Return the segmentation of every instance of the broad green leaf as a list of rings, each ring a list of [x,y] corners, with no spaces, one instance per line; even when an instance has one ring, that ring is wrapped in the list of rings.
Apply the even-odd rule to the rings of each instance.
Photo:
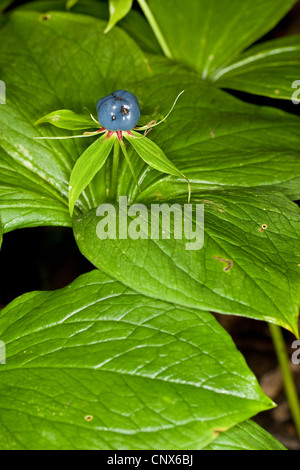
[[[272,407],[274,403],[262,393],[257,381],[231,339],[211,314],[148,298],[129,289],[96,270],[80,277],[66,288],[52,292],[35,292],[26,294],[13,301],[0,314],[0,337],[6,344],[6,365],[0,365],[0,433],[2,449],[197,449],[205,447],[216,437],[218,429],[227,429],[261,411]]]
[[[109,0],[109,12],[110,16],[108,24],[105,30],[105,33],[108,33],[116,24],[119,21],[127,15],[130,11],[132,7],[133,0]]]
[[[216,71],[211,77],[212,81],[216,81],[217,86],[238,90],[260,95],[268,96],[272,98],[291,100],[296,87],[293,88],[293,84],[298,77],[299,80],[300,60],[300,36],[288,36],[260,44],[249,49],[238,57],[237,60],[227,66]]]
[[[90,116],[77,114],[70,110],[58,110],[52,112],[41,118],[36,121],[35,124],[36,126],[41,124],[48,123],[52,124],[54,126],[62,129],[75,130],[87,129],[100,127],[100,125],[94,122]]]
[[[200,72],[204,79],[221,67],[229,63],[234,59],[245,49],[275,26],[279,21],[291,8],[298,0],[221,0],[189,0],[188,5],[183,5],[182,0],[148,0],[149,5],[168,44],[175,59],[186,64]]]
[[[102,137],[96,140],[93,144],[89,146],[76,162],[71,174],[69,189],[69,208],[71,216],[72,216],[75,204],[78,198],[97,173],[104,165],[117,138],[115,135],[107,139],[107,132]]]
[[[145,18],[136,10],[132,9],[124,18],[119,21],[118,26],[128,33],[144,51],[157,54],[161,53],[160,47],[153,32]],[[79,1],[72,9],[72,13],[78,13],[92,16],[107,22],[109,17],[109,10],[107,4],[98,0],[85,0],[83,1]],[[65,0],[41,0],[23,4],[18,8],[22,9],[46,12],[56,10],[61,11],[65,11]]]
[[[95,112],[98,99],[119,88],[128,89],[126,80],[133,80],[148,75],[149,71],[143,54],[133,41],[121,30],[117,28],[114,32],[113,39],[103,34],[105,23],[90,17],[69,13],[51,13],[48,20],[43,21],[39,12],[20,11],[12,13],[0,32],[0,57],[1,79],[5,81],[7,92],[7,104],[0,107],[0,210],[5,233],[15,228],[40,225],[71,225],[68,207],[68,188],[71,171],[77,159],[93,141],[93,139],[51,140],[35,141],[36,136],[66,136],[66,131],[48,125],[35,127],[34,123],[42,116],[58,109],[68,109],[80,114],[86,106],[90,112]],[[106,188],[104,169],[96,178],[78,201],[76,210],[87,210],[96,205],[105,198]],[[125,78],[124,69],[130,63]],[[124,54],[117,54],[121,48]]]
[[[1,28],[5,23],[6,21],[6,16],[4,15],[0,15],[0,30]]]
[[[296,199],[300,198],[300,152],[299,117],[271,108],[254,106],[242,102],[224,93],[220,94],[212,85],[177,66],[172,70],[171,65],[151,63],[154,73],[154,77],[135,85],[137,96],[142,97],[145,104],[142,112],[149,115],[151,109],[154,115],[165,115],[177,94],[184,88],[185,92],[180,99],[166,122],[154,128],[147,137],[155,142],[164,152],[167,157],[192,182],[192,191],[210,188],[214,189],[230,187],[268,187],[281,189],[288,195]],[[146,173],[146,166],[140,176],[143,180],[143,201],[147,200],[151,202],[155,199],[172,199],[180,193],[186,195],[186,182],[177,182],[174,178],[151,171]]]
[[[205,450],[287,450],[284,446],[270,434],[254,422],[249,420],[239,424],[228,430],[219,434],[219,435],[210,445],[205,448]]]
[[[161,231],[157,239],[151,238],[150,216],[147,211],[142,217],[147,229],[148,239],[132,239],[125,234],[122,240],[117,230],[115,239],[102,239],[98,232],[98,223],[103,219],[93,210],[74,220],[74,231],[76,240],[80,250],[94,265],[144,295],[186,306],[228,314],[240,315],[278,324],[290,330],[298,337],[298,318],[300,302],[300,257],[298,248],[300,229],[300,208],[280,193],[265,193],[261,191],[231,191],[214,191],[192,195],[192,202],[204,205],[204,245],[201,249],[201,233],[197,238],[198,248],[187,248],[185,239],[174,239],[172,222],[170,239],[163,239]],[[181,218],[183,207],[178,204],[173,207],[174,213]],[[127,217],[128,226],[136,217],[132,215]],[[115,206],[118,226],[119,207]],[[122,215],[122,226],[126,224]],[[168,212],[164,218],[167,224]],[[148,211],[152,208],[148,205]]]
[[[0,202],[0,212],[4,222],[4,233],[9,232],[17,228],[30,227],[35,227],[44,225],[51,226],[62,226],[71,227],[71,222],[67,202],[67,192],[65,196],[65,202],[55,197],[51,198],[48,194],[42,192],[38,185],[32,185],[32,191],[24,185],[23,196],[18,187],[14,188],[13,183],[14,179],[10,168],[1,166],[2,178],[10,177],[11,181],[6,183],[4,181],[1,185]],[[30,174],[23,170],[30,182]]]

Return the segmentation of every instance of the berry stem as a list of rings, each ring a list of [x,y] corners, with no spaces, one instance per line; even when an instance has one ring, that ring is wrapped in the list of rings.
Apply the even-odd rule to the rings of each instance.
[[[122,146],[122,150],[129,167],[135,182],[139,192],[141,193],[141,191],[138,180],[133,167],[131,163],[130,159],[125,146]]]
[[[169,60],[173,59],[173,56],[169,47],[161,31],[155,18],[146,1],[147,0],[137,0],[145,16],[155,35],[157,40],[165,55]]]
[[[117,189],[118,178],[119,160],[119,153],[120,147],[119,140],[115,139],[113,150],[113,159],[111,177],[110,193],[110,197],[111,201],[116,199]]]
[[[112,136],[114,132],[112,131],[108,131],[105,139],[106,140],[112,137]]]
[[[123,141],[123,136],[122,131],[116,131],[117,136],[119,141],[122,143]]]

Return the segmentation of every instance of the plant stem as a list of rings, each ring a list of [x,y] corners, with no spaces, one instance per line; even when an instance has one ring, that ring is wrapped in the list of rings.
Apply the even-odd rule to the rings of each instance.
[[[269,327],[276,353],[283,377],[284,387],[286,395],[289,405],[291,414],[295,425],[299,440],[300,440],[300,405],[297,391],[296,387],[291,370],[290,369],[289,359],[287,355],[286,346],[283,337],[282,332],[280,327],[274,324],[270,323]]]
[[[133,167],[126,149],[126,145],[122,146],[122,150],[126,160],[131,172],[137,187],[138,191],[141,192],[141,191],[138,180]]]
[[[157,40],[165,55],[168,59],[173,59],[173,56],[169,47],[158,25],[156,20],[153,15],[146,1],[147,0],[137,0],[143,12],[155,35]]]
[[[105,163],[105,196],[108,201],[110,199],[111,189],[111,158],[107,158],[106,162]]]
[[[118,139],[115,139],[113,150],[113,160],[112,167],[111,180],[110,195],[110,199],[115,201],[116,197],[118,180],[119,160],[119,155],[120,145]]]

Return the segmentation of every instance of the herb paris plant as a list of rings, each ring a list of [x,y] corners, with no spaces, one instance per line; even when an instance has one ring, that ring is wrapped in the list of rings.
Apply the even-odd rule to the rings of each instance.
[[[145,19],[135,10],[106,35],[107,2],[79,0],[71,13],[52,12],[41,22],[45,9],[65,9],[66,1],[26,3],[28,10],[11,13],[0,31],[0,69],[8,90],[7,105],[0,107],[0,212],[3,232],[35,225],[73,225],[76,241],[82,253],[99,269],[80,277],[61,291],[28,293],[10,303],[0,314],[0,339],[7,342],[7,365],[0,365],[1,418],[0,433],[5,448],[174,448],[238,447],[275,449],[280,446],[246,418],[274,405],[267,399],[231,339],[209,311],[235,314],[277,323],[296,333],[300,301],[298,241],[300,232],[299,208],[290,200],[300,195],[299,118],[279,110],[249,105],[217,89],[218,83],[235,84],[227,68],[239,53],[278,20],[293,2],[280,0],[258,0],[225,0],[214,2],[191,0],[185,9],[180,0],[149,0],[149,5],[177,63],[159,56]],[[142,111],[153,117],[166,114],[165,104],[171,103],[180,90],[186,89],[167,125],[155,128],[155,143],[192,182],[193,200],[205,204],[205,246],[197,253],[185,253],[178,241],[98,241],[95,235],[95,208],[107,200],[107,192],[113,187],[115,154],[122,146],[116,134],[105,140],[105,132],[86,150],[86,139],[36,141],[37,129],[32,125],[38,116],[55,109],[63,109],[62,129],[99,131],[101,120],[75,114],[86,106],[91,109],[100,97],[119,88],[133,91],[140,98]],[[186,202],[186,182],[149,168],[133,148],[150,140],[133,130],[134,139],[124,131],[125,148],[142,191],[139,195],[125,159],[120,159],[115,195],[128,195],[131,202]],[[115,151],[81,195],[74,208],[75,217],[71,220],[68,208],[69,185],[72,169],[85,150],[91,152],[77,175],[94,172],[102,145]],[[39,127],[40,135],[60,137],[62,133],[59,125]],[[253,91],[264,86],[250,58]],[[288,77],[268,72],[289,91]],[[232,260],[233,268],[224,272],[224,259]],[[112,0],[114,6],[125,2]],[[178,5],[171,14],[170,5]],[[199,73],[212,81],[200,79]]]
[[[97,104],[98,122],[91,113],[89,121],[86,116],[78,115],[68,110],[61,110],[55,111],[39,119],[35,124],[50,123],[57,127],[72,130],[89,127],[100,127],[95,131],[91,132],[87,131],[79,136],[57,137],[36,137],[36,139],[70,139],[80,137],[88,137],[103,134],[96,142],[86,149],[77,161],[71,174],[69,189],[69,209],[72,217],[75,203],[80,195],[105,163],[114,145],[114,156],[118,153],[119,143],[137,186],[139,189],[139,183],[127,152],[123,137],[127,139],[142,159],[150,166],[159,171],[185,179],[188,184],[188,203],[190,199],[190,183],[187,177],[169,160],[161,149],[152,141],[146,138],[146,134],[154,127],[165,121],[173,109],[179,97],[183,91],[176,98],[168,114],[159,122],[152,121],[144,126],[137,126],[140,116],[140,112],[138,100],[132,93],[122,90],[118,90],[107,96],[100,99]],[[144,136],[140,136],[136,131],[144,131]]]

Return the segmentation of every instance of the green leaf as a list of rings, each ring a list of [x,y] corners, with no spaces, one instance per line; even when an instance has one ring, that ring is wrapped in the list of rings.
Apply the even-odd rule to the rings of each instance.
[[[126,139],[129,140],[132,145],[141,158],[151,167],[161,172],[176,176],[180,178],[184,178],[188,184],[187,188],[188,198],[189,202],[191,193],[190,186],[190,182],[186,177],[166,156],[160,147],[159,147],[152,141],[142,136],[136,132],[132,131],[133,137],[127,134],[125,134]]]
[[[132,131],[133,137],[127,134],[125,134],[126,139],[129,141],[139,155],[148,165],[161,172],[167,173],[176,176],[180,177],[184,177],[181,171],[177,169],[175,165],[168,159],[160,147],[159,147],[152,141],[136,132]]]
[[[211,78],[219,87],[244,91],[250,93],[267,96],[273,98],[291,100],[295,90],[292,86],[294,81],[298,78],[300,66],[300,36],[288,36],[260,44],[249,49],[238,57],[236,61],[233,62],[226,67],[220,69],[213,74]]]
[[[208,446],[203,450],[287,450],[282,444],[266,431],[253,421],[249,420],[238,424],[232,428],[224,432],[220,433],[218,437]]]
[[[70,214],[72,217],[75,203],[80,195],[98,172],[102,168],[106,161],[117,137],[114,135],[107,140],[107,132],[104,135],[86,149],[84,153],[78,159],[71,173],[69,189],[69,206]]]
[[[146,19],[136,10],[132,9],[123,19],[119,21],[118,26],[128,33],[144,51],[157,54],[161,53],[160,47]],[[78,13],[88,15],[108,22],[108,11],[107,4],[98,0],[85,0],[77,3],[72,9],[72,13]],[[30,10],[46,12],[56,10],[61,11],[65,11],[65,0],[42,0],[26,3],[20,6],[19,9],[26,10]]]
[[[194,75],[177,66],[171,67],[168,61],[157,63],[152,60],[151,65],[154,71],[153,77],[135,85],[137,96],[142,96],[145,106],[142,113],[149,114],[154,108],[157,114],[165,115],[178,92],[184,88],[185,92],[176,105],[174,110],[165,123],[155,127],[147,137],[153,140],[164,152],[167,157],[192,183],[192,192],[209,188],[213,189],[233,187],[261,187],[278,188],[294,199],[300,199],[300,152],[299,117],[271,108],[249,105],[215,89],[213,85],[201,80]],[[186,185],[166,176],[144,168],[139,176],[143,181],[143,201],[151,202],[158,198],[171,200],[179,194],[186,194]]]
[[[203,78],[210,76],[216,70],[232,61],[245,49],[275,26],[279,21],[291,8],[298,0],[242,0],[224,0],[220,1],[212,0],[189,0],[188,5],[183,5],[182,0],[149,0],[149,5],[170,48],[174,59],[186,64],[200,72]]]
[[[104,32],[107,33],[116,25],[116,23],[126,16],[130,11],[132,7],[133,0],[109,0],[109,12],[110,16],[109,21],[106,28]]]
[[[158,240],[151,238],[151,232],[146,231],[148,239],[119,237],[117,232],[116,239],[101,239],[96,235],[100,216],[93,210],[74,220],[74,231],[76,240],[80,250],[94,265],[128,286],[145,295],[185,306],[227,314],[240,315],[278,324],[290,330],[298,337],[298,318],[300,302],[300,259],[298,245],[300,230],[300,208],[281,194],[240,190],[238,191],[214,191],[198,194],[192,193],[192,202],[204,205],[204,245],[201,249],[201,233],[197,237],[198,249],[187,248],[185,239],[174,239],[172,222],[170,232],[170,239],[163,239],[161,232]],[[179,218],[182,206],[172,207]],[[128,224],[136,218],[132,215],[127,217]],[[174,202],[187,203],[183,198]],[[150,230],[150,215],[146,227]],[[122,215],[122,224],[126,223]]]
[[[0,314],[0,337],[6,344],[6,365],[0,365],[0,387],[1,401],[0,435],[2,449],[197,449],[205,447],[216,437],[217,429],[226,429],[274,405],[272,401],[266,397],[230,337],[211,314],[181,307],[142,296],[96,270],[80,277],[68,287],[52,292],[34,292],[23,295],[7,306]]]
[[[45,123],[49,123],[56,127],[63,129],[73,130],[77,130],[93,128],[99,128],[101,124],[97,124],[90,116],[77,114],[72,111],[68,110],[58,110],[52,112],[41,118],[36,121],[34,125],[39,125]]]
[[[77,159],[93,141],[92,139],[50,140],[37,141],[34,137],[41,136],[58,137],[66,135],[66,131],[50,126],[34,127],[34,122],[42,116],[59,109],[69,109],[79,114],[85,107],[95,113],[98,99],[119,88],[129,89],[126,80],[131,81],[148,75],[149,71],[143,54],[133,41],[121,29],[116,29],[112,39],[102,33],[106,23],[87,16],[69,13],[51,13],[48,20],[42,21],[40,12],[20,11],[10,14],[0,32],[0,57],[1,79],[5,81],[7,90],[6,105],[0,105],[0,211],[5,233],[16,228],[40,225],[58,225],[71,226],[71,221],[68,208],[68,188],[71,171]],[[97,176],[78,201],[76,210],[85,210],[98,205],[106,196],[105,170]],[[129,60],[131,66],[124,77],[124,70]],[[125,53],[121,55],[117,53],[120,49]]]

